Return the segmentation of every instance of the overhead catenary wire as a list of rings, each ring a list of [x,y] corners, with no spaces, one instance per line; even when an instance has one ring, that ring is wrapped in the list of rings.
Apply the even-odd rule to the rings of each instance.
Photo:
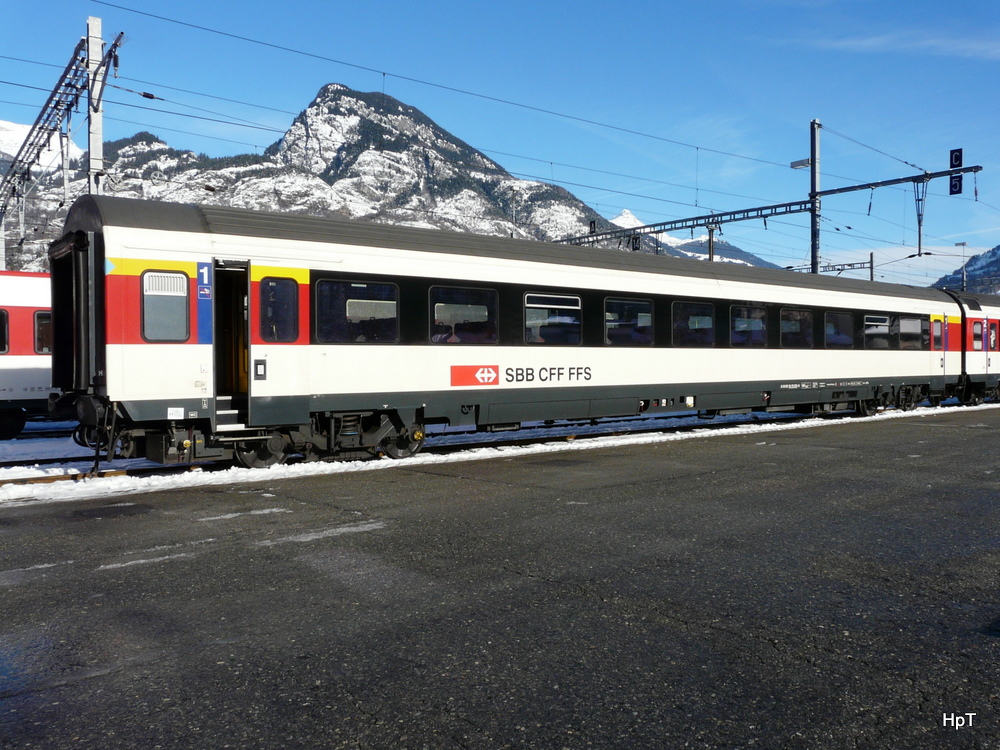
[[[820,126],[823,130],[876,153],[899,162],[916,170],[922,172],[928,171],[908,161],[890,154],[886,152],[843,134],[822,125]]]

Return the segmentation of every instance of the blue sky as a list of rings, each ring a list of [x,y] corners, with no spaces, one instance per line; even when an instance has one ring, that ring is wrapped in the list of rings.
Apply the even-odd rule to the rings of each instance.
[[[1000,4],[989,0],[732,0],[698,3],[664,0],[610,4],[592,0],[488,3],[448,0],[339,2],[312,0],[190,2],[48,0],[6,4],[2,14],[5,44],[0,48],[0,120],[31,124],[93,15],[102,19],[105,40],[125,32],[118,87],[157,94],[166,102],[152,102],[120,88],[108,91],[104,134],[108,141],[148,129],[175,147],[219,156],[261,150],[275,140],[325,83],[337,82],[362,91],[382,91],[420,109],[450,132],[493,158],[514,174],[559,183],[610,219],[626,208],[647,223],[807,199],[810,173],[787,166],[809,155],[809,122],[821,120],[821,188],[828,189],[947,169],[950,148],[964,148],[965,166],[983,165],[975,180],[967,174],[963,196],[949,196],[945,179],[929,183],[922,246],[932,255],[906,260],[917,248],[915,198],[909,185],[828,197],[823,201],[822,256],[825,263],[875,261],[879,279],[925,285],[961,264],[963,251],[970,255],[1000,244],[1000,99]],[[808,214],[724,225],[722,238],[783,267],[809,263]],[[168,115],[156,109],[182,112],[207,119]]]

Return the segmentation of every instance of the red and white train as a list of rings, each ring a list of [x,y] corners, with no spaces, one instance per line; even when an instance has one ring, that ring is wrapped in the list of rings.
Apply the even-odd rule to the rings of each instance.
[[[375,451],[403,457],[420,449],[427,425],[440,424],[483,430],[511,429],[525,422],[696,412],[860,410],[956,397],[970,404],[997,394],[1000,377],[1000,298],[928,289],[491,237],[222,208],[87,196],[72,205],[62,238],[50,246],[54,334],[53,383],[63,394],[54,409],[69,408],[123,455],[143,454],[161,463],[233,458],[248,466],[265,466],[298,452],[309,458],[345,457]]]
[[[22,432],[27,418],[33,416],[47,416],[50,387],[50,369],[52,336],[50,306],[50,283],[47,273],[0,272],[0,439],[9,439]]]

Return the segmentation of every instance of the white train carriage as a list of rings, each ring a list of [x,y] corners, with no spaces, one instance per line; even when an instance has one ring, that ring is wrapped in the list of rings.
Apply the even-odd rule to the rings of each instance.
[[[68,216],[65,236],[50,247],[56,332],[53,383],[66,392],[61,401],[126,455],[140,452],[164,462],[233,457],[248,465],[267,465],[295,452],[322,459],[380,449],[395,457],[418,451],[430,423],[496,431],[535,421],[698,412],[871,409],[883,404],[911,405],[923,398],[983,396],[996,380],[969,379],[958,332],[975,297],[956,298],[933,290],[490,237],[221,208],[87,196],[76,201]]]
[[[10,439],[21,432],[28,417],[47,415],[48,397],[50,392],[51,342],[50,286],[48,274],[4,271],[0,273],[0,439]]]

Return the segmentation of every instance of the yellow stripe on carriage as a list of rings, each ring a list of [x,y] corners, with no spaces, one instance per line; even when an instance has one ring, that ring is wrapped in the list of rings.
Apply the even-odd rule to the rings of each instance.
[[[106,275],[140,276],[147,271],[165,271],[182,272],[193,278],[197,273],[197,262],[191,261],[172,261],[148,259],[116,258],[108,257],[105,262]]]
[[[309,285],[310,275],[309,269],[269,266],[255,264],[251,264],[250,274],[252,282],[258,282],[265,278],[271,277],[284,278],[291,278],[300,284]]]

